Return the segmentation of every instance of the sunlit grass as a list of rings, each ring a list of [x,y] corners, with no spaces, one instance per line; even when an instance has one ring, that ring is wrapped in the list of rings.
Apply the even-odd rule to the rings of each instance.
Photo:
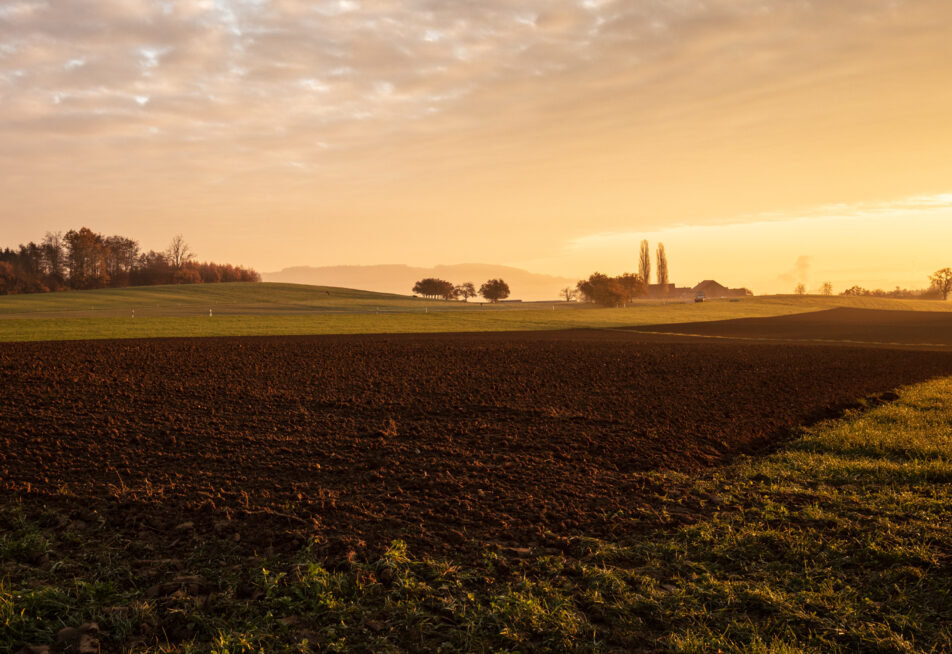
[[[422,311],[393,313],[381,312],[337,314],[317,313],[309,315],[208,315],[173,317],[136,317],[29,319],[8,318],[0,320],[0,341],[72,340],[126,338],[238,336],[332,334],[477,332],[568,329],[573,328],[601,328],[744,317],[778,315],[775,307],[768,305],[734,305],[710,303],[700,308],[690,305],[648,306],[624,309],[566,308],[539,310],[514,310]]]
[[[572,303],[531,303],[490,306],[477,303],[433,301],[344,289],[287,284],[236,284],[148,287],[0,297],[0,341],[72,340],[118,338],[387,333],[461,332],[603,328],[783,315],[843,306],[882,309],[925,310],[950,310],[952,303],[871,298],[779,296],[710,301],[706,303],[641,301],[626,308],[607,309]]]
[[[451,303],[427,301],[406,296],[342,288],[278,283],[234,283],[153,286],[0,296],[0,315],[30,314],[40,312],[77,312],[102,311],[161,310],[172,312],[191,310],[207,312],[208,308],[227,309],[234,307],[280,310],[303,309],[332,309],[383,305],[393,307],[418,307]]]

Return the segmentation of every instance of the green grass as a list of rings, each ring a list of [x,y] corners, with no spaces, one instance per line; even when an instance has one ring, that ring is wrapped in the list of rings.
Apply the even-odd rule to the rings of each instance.
[[[670,473],[650,474],[668,490],[652,507],[616,517],[619,535],[610,541],[579,538],[566,553],[538,550],[524,558],[487,547],[477,559],[419,557],[398,542],[369,560],[339,568],[320,557],[309,543],[287,556],[254,555],[207,539],[194,539],[177,562],[93,523],[78,529],[53,512],[25,509],[9,502],[0,512],[0,651],[11,651],[27,643],[50,643],[57,628],[97,620],[109,651],[188,652],[306,651],[315,644],[323,651],[464,651],[873,652],[948,652],[952,644],[952,378],[907,388],[897,402],[850,412],[843,420],[812,426],[778,452],[694,476]],[[207,579],[213,595],[180,592],[162,600],[148,597],[147,586],[183,572]],[[235,590],[245,584],[259,597],[251,601]],[[156,560],[145,578],[143,558]],[[166,643],[170,631],[183,639]]]
[[[0,341],[80,340],[87,339],[214,336],[495,331],[612,327],[782,315],[842,306],[884,309],[950,310],[952,303],[865,298],[777,296],[711,301],[702,304],[684,303],[639,302],[625,309],[603,309],[586,305],[559,303],[537,303],[489,305],[429,300],[337,288],[265,283],[220,284],[112,289],[0,297]]]
[[[325,310],[365,308],[382,305],[393,308],[403,308],[451,304],[445,302],[427,301],[406,296],[342,288],[278,283],[235,283],[156,286],[16,295],[0,297],[0,315],[73,312],[120,311],[127,313],[134,308],[145,311],[158,309],[170,314],[191,311],[207,311],[210,306],[220,310],[235,309],[253,311]]]

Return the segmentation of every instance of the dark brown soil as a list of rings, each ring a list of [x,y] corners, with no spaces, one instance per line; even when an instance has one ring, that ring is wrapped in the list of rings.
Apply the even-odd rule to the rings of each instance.
[[[786,437],[796,425],[829,415],[855,400],[935,376],[952,374],[952,353],[722,342],[666,343],[660,336],[615,332],[577,332],[329,337],[289,337],[11,344],[0,346],[0,496],[74,509],[106,505],[132,529],[176,533],[176,524],[266,539],[283,530],[318,536],[330,547],[379,547],[398,537],[423,550],[494,542],[527,545],[578,535],[608,535],[662,490],[647,472],[659,469],[690,471],[726,460],[737,453],[760,451]]]

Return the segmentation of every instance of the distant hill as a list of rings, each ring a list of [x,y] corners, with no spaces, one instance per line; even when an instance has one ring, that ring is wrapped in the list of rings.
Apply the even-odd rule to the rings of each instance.
[[[574,288],[578,279],[532,273],[515,267],[476,263],[471,264],[442,265],[426,268],[398,264],[386,265],[309,267],[305,266],[286,268],[282,271],[262,274],[262,281],[334,286],[408,295],[416,281],[428,277],[435,277],[448,280],[456,284],[471,282],[477,287],[490,278],[503,278],[511,289],[511,299],[534,300],[553,300],[558,299],[560,289],[569,286]]]

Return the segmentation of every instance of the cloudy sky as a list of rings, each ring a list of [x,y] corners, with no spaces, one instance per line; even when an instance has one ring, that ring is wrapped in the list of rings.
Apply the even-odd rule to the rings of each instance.
[[[952,7],[948,0],[415,0],[166,0],[0,0],[0,245],[12,245],[80,225],[136,237],[144,248],[161,249],[179,232],[202,258],[251,265],[264,272],[295,265],[488,262],[571,276],[634,270],[639,240],[665,241],[674,281],[687,285],[708,277],[761,292],[790,291],[795,283],[922,287],[933,270],[952,264]]]

